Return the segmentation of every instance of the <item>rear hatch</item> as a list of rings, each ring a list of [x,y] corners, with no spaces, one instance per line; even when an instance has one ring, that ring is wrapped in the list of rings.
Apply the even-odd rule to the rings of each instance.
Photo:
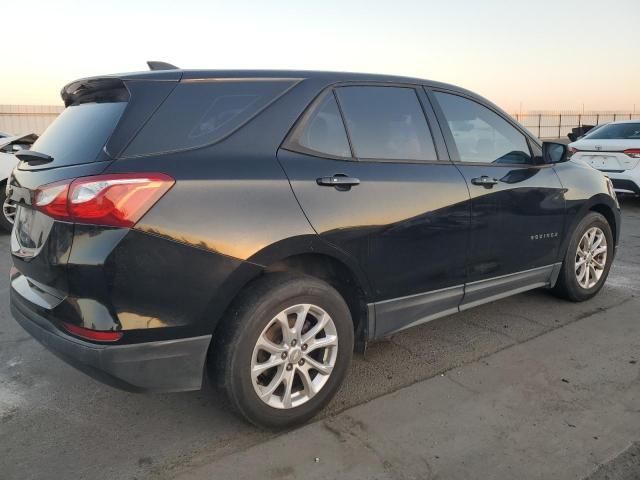
[[[71,250],[75,224],[54,219],[43,213],[36,207],[35,199],[41,187],[57,182],[99,174],[105,170],[116,155],[108,152],[111,147],[117,154],[173,87],[173,82],[138,81],[132,86],[118,78],[108,78],[89,79],[71,84],[63,89],[62,95],[67,107],[24,155],[38,155],[41,159],[23,156],[11,175],[8,188],[9,195],[18,205],[15,222],[11,238],[11,247],[15,269],[23,275],[18,275],[14,272],[12,284],[23,295],[26,290],[43,292],[43,298],[64,298],[68,292],[68,282],[66,268]],[[144,104],[133,115],[124,113],[135,103]],[[146,83],[163,84],[161,88],[155,90],[142,88]],[[136,96],[141,90],[147,93]]]

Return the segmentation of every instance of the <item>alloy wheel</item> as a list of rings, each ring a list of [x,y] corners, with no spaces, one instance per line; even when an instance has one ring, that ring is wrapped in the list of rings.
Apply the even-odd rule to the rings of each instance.
[[[297,407],[309,401],[325,386],[335,366],[338,349],[338,337],[335,325],[330,315],[320,307],[310,304],[299,304],[287,308],[276,315],[268,324],[259,336],[253,351],[251,363],[251,378],[254,389],[260,399],[269,406],[280,409],[288,409]]]
[[[598,227],[590,227],[584,234],[578,244],[575,259],[575,272],[578,283],[583,289],[589,289],[595,286],[603,275],[605,269],[607,257],[607,240],[604,232]]]
[[[3,215],[10,224],[14,224],[17,208],[17,206],[7,197],[3,203],[2,210]]]

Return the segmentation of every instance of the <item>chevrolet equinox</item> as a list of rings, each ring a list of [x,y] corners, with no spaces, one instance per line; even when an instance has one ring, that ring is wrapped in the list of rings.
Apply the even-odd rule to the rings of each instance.
[[[34,337],[70,364],[109,384],[134,391],[182,391],[199,389],[207,373],[227,396],[232,406],[252,423],[277,429],[307,421],[329,402],[345,378],[354,351],[363,352],[368,342],[419,324],[530,289],[546,288],[571,301],[584,301],[596,295],[607,278],[619,238],[620,213],[610,180],[589,166],[569,160],[564,144],[542,143],[495,105],[468,90],[433,81],[380,75],[322,72],[181,70],[164,64],[151,71],[89,78],[71,82],[60,91],[66,108],[30,149],[16,153],[20,161],[7,184],[7,195],[17,206],[11,244],[10,298],[13,317]]]

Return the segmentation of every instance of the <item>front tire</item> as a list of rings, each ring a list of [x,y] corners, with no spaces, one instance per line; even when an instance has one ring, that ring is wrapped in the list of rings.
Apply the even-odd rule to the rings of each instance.
[[[570,240],[567,251],[554,291],[557,295],[570,301],[579,302],[587,300],[595,296],[603,286],[610,270],[614,254],[614,241],[611,228],[605,217],[596,212],[591,212],[583,218],[574,231]]]
[[[253,424],[269,428],[280,429],[304,423],[325,407],[338,390],[348,372],[353,350],[353,324],[348,306],[340,294],[328,284],[313,277],[280,273],[268,275],[251,284],[234,304],[231,313],[216,333],[209,359],[209,371],[226,394],[234,408]]]

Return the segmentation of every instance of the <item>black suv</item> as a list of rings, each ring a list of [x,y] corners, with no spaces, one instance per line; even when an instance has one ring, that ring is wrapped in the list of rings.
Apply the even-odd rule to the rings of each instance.
[[[364,351],[368,342],[424,322],[532,288],[546,287],[573,301],[587,300],[600,290],[610,269],[620,231],[619,209],[609,180],[595,169],[566,160],[566,146],[541,142],[492,103],[459,87],[417,79],[364,74],[286,71],[203,71],[167,69],[156,71],[81,79],[66,86],[61,93],[67,108],[28,151],[21,152],[7,191],[19,206],[12,235],[11,308],[16,320],[39,341],[75,366],[111,384],[136,391],[177,391],[199,389],[207,370],[240,413],[256,424],[280,428],[308,420],[328,403],[345,377],[354,351]]]

